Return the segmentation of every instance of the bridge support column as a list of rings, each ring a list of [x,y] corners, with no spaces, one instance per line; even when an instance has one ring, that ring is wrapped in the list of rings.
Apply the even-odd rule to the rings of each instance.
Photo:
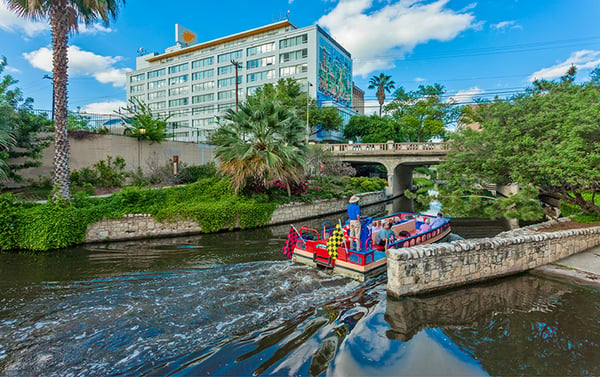
[[[413,166],[403,165],[389,164],[385,164],[387,172],[388,185],[386,189],[386,194],[391,196],[395,196],[399,195],[403,193],[405,189],[409,189],[412,185],[412,176],[414,168]]]

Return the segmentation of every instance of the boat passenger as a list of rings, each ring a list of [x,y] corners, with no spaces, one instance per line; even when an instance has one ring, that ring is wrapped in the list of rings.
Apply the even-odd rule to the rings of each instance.
[[[392,230],[389,222],[386,222],[383,227],[384,228],[380,229],[376,236],[375,243],[381,246],[385,246],[390,243],[394,242],[394,233]]]
[[[410,232],[406,231],[407,230],[402,230],[404,231],[399,232],[399,238],[406,238],[411,237],[411,236]]]
[[[347,213],[349,220],[349,237],[355,237],[357,244],[357,249],[361,250],[360,249],[361,220],[360,222],[361,214],[360,207],[358,203],[360,199],[358,196],[353,195],[349,200],[349,204],[347,208]]]
[[[446,223],[447,221],[443,216],[441,212],[439,213],[438,213],[436,218],[431,221],[430,225],[432,229],[440,226]]]
[[[421,233],[422,232],[426,232],[432,229],[431,228],[431,227],[429,218],[425,218],[419,229]]]

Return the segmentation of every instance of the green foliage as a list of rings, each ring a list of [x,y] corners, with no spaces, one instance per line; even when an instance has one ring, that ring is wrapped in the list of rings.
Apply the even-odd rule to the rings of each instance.
[[[179,176],[181,183],[192,183],[197,181],[201,179],[213,177],[217,174],[216,164],[212,162],[204,165],[198,165],[184,166],[181,170]]]
[[[39,166],[42,150],[49,145],[51,136],[45,133],[50,129],[51,123],[45,116],[33,114],[33,99],[24,97],[19,88],[11,89],[17,82],[9,74],[0,78],[0,180],[8,178],[21,182],[23,178],[16,172],[20,169]],[[0,76],[6,65],[6,58],[1,58],[0,63]]]
[[[591,83],[575,84],[567,75],[559,82],[542,81],[534,83],[534,87],[508,101],[498,100],[478,105],[472,113],[470,121],[479,123],[482,127],[480,131],[465,128],[453,135],[453,147],[444,163],[439,166],[439,171],[449,183],[447,192],[471,190],[477,184],[484,186],[488,184],[514,184],[523,188],[531,184],[540,195],[556,198],[576,206],[586,213],[600,215],[600,207],[584,197],[583,192],[597,193],[600,189],[600,109],[600,86]],[[515,216],[519,207],[527,208],[529,198],[523,197],[524,203],[515,204],[517,209],[508,210],[505,216]]]
[[[344,128],[344,137],[349,140],[360,141],[366,143],[385,143],[390,140],[397,142],[409,142],[409,136],[396,120],[390,117],[380,117],[376,115],[367,116],[363,115],[358,116],[353,116]]]
[[[128,136],[134,137],[140,140],[150,140],[154,142],[161,143],[168,135],[166,134],[167,126],[167,122],[170,116],[160,115],[154,114],[149,106],[144,102],[133,97],[130,101],[129,106],[123,109],[119,116],[123,121],[126,126],[124,134]]]
[[[285,105],[276,98],[269,98],[260,94],[255,96],[249,96],[246,102],[240,104],[238,111],[228,109],[220,121],[221,125],[214,134],[211,142],[216,145],[215,154],[220,163],[219,168],[220,173],[231,178],[231,182],[237,193],[249,186],[254,188],[256,192],[264,192],[267,182],[272,179],[278,177],[290,185],[300,180],[304,172],[304,164],[306,153],[306,128],[293,109]]]
[[[112,156],[108,155],[106,160],[101,160],[99,161],[91,167],[85,167],[79,170],[80,171],[74,170],[71,174],[71,182],[78,186],[82,186],[85,184],[102,187],[122,187],[126,177],[125,169],[126,163],[123,157],[118,156],[113,160]]]
[[[395,82],[392,80],[390,75],[386,75],[382,73],[378,76],[372,76],[370,79],[368,89],[376,89],[376,94],[380,107],[379,111],[379,115],[381,118],[383,105],[385,102],[385,94],[386,92],[390,93],[395,87]]]
[[[68,131],[76,131],[78,130],[83,131],[87,131],[91,132],[95,130],[93,128],[90,124],[90,117],[84,114],[79,113],[79,111],[74,113],[70,112],[67,117],[67,125]]]

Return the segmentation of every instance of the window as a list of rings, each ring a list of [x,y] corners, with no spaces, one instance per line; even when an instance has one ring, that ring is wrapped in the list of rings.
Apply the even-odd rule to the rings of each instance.
[[[215,86],[215,82],[213,81],[208,81],[206,82],[195,84],[192,85],[192,92],[196,92],[208,90],[213,89]]]
[[[260,84],[259,86],[255,86],[249,87],[247,89],[247,95],[252,95],[256,93],[257,89],[261,87]]]
[[[184,117],[188,115],[189,111],[189,109],[179,109],[177,110],[169,111],[169,115],[175,117]]]
[[[230,99],[235,98],[235,90],[229,90],[227,91],[223,91],[218,93],[218,100]]]
[[[163,91],[155,91],[157,92],[148,93],[148,100],[152,100],[166,97],[166,90],[161,90]]]
[[[148,84],[148,89],[154,89],[158,88],[163,87],[166,85],[166,80],[164,79],[162,80],[161,80],[150,82]]]
[[[192,81],[194,81],[209,78],[214,76],[214,69],[210,69],[202,71],[192,73]]]
[[[188,79],[188,75],[187,74],[185,75],[178,76],[170,78],[169,79],[169,85],[175,85],[187,82]]]
[[[275,70],[268,70],[266,71],[258,72],[250,74],[247,75],[247,82],[263,81],[264,80],[273,79],[275,76]]]
[[[218,75],[223,75],[227,74],[234,73],[235,69],[236,68],[232,65],[227,65],[218,68]]]
[[[151,110],[157,110],[166,108],[166,101],[163,101],[159,102],[149,103],[148,106]]]
[[[235,51],[219,55],[217,59],[219,63],[224,62],[229,62],[234,59],[241,58],[242,56],[242,50],[238,50],[236,51]]]
[[[279,48],[281,49],[307,43],[307,33],[302,35],[281,40],[280,40],[279,44]]]
[[[185,87],[181,87],[172,89],[169,90],[169,96],[174,96],[186,94],[188,93],[188,88],[187,86],[183,86]]]
[[[182,98],[173,100],[169,100],[169,107],[183,106],[188,105],[188,103],[189,99],[186,97],[184,98]]]
[[[193,104],[197,103],[201,103],[210,101],[214,100],[214,93],[210,93],[208,94],[193,96],[192,97],[192,102]]]
[[[180,72],[187,71],[188,67],[188,63],[184,63],[178,65],[172,66],[168,68],[169,74],[177,73]]]
[[[235,108],[235,104],[233,101],[232,103],[220,104],[219,104],[218,108],[218,112],[221,112],[229,109],[233,109]]]
[[[145,99],[145,96],[143,94],[141,95],[132,95],[129,97],[131,101],[132,100],[136,99],[142,101],[146,100]]]
[[[290,52],[283,53],[279,55],[280,57],[280,63],[297,60],[299,59],[306,58],[308,55],[308,50],[306,49],[300,49],[302,50],[298,50]]]
[[[158,77],[163,76],[166,74],[166,70],[167,69],[164,68],[160,69],[148,72],[147,77],[148,75],[148,79],[154,78]]]
[[[274,50],[275,44],[274,42],[270,42],[272,43],[268,43],[253,47],[247,48],[247,52],[246,54],[247,56],[251,56],[256,55],[260,53],[264,53],[269,52]]]
[[[145,79],[145,75],[144,73],[140,73],[142,74],[132,75],[130,78],[130,82],[136,82],[143,81]]]
[[[191,65],[192,65],[192,69],[199,68],[211,65],[214,63],[214,57],[211,56],[200,60],[193,61]]]
[[[218,88],[226,87],[235,85],[235,77],[229,77],[231,78],[222,79],[218,80],[217,85]],[[238,76],[238,84],[241,84],[242,82],[242,76]]]
[[[196,119],[192,120],[192,126],[195,127],[205,127],[215,123],[214,117],[212,117],[208,118]]]
[[[192,113],[192,115],[196,115],[207,114],[213,113],[215,108],[214,105],[208,105],[210,106],[206,106],[193,108]]]
[[[302,73],[306,73],[307,71],[307,63],[304,63],[299,65],[286,67],[281,67],[279,71],[279,76],[281,77],[297,75]]]
[[[136,85],[132,85],[130,88],[130,92],[133,93],[140,92],[144,91],[144,84],[140,84]]]
[[[266,57],[258,59],[247,61],[247,69],[257,68],[260,67],[274,64],[275,58],[274,56],[268,56],[270,57]]]

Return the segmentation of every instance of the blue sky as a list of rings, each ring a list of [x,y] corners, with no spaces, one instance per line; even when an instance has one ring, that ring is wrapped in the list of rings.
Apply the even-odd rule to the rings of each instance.
[[[289,13],[289,20],[300,28],[318,23],[352,53],[355,83],[366,91],[367,111],[373,112],[377,109],[374,91],[367,89],[369,77],[384,71],[398,84],[411,91],[421,84],[441,83],[458,102],[468,102],[475,96],[507,96],[528,86],[533,78],[557,79],[572,63],[580,68],[577,80],[587,80],[590,69],[600,65],[600,30],[597,25],[600,12],[600,0],[363,0],[280,0],[246,1],[234,0],[173,2],[128,0],[117,19],[108,26],[99,24],[80,28],[80,33],[71,37],[69,100],[70,109],[80,108],[89,112],[110,113],[125,101],[125,72],[135,68],[136,51],[141,47],[150,52],[161,52],[174,44],[174,25],[178,23],[198,33],[200,41],[206,41],[278,21]],[[20,19],[8,11],[4,0],[0,0],[0,55],[8,59],[7,73],[17,79],[25,95],[34,99],[34,108],[51,109],[51,82],[41,77],[51,73],[49,25],[45,21],[33,22]]]

